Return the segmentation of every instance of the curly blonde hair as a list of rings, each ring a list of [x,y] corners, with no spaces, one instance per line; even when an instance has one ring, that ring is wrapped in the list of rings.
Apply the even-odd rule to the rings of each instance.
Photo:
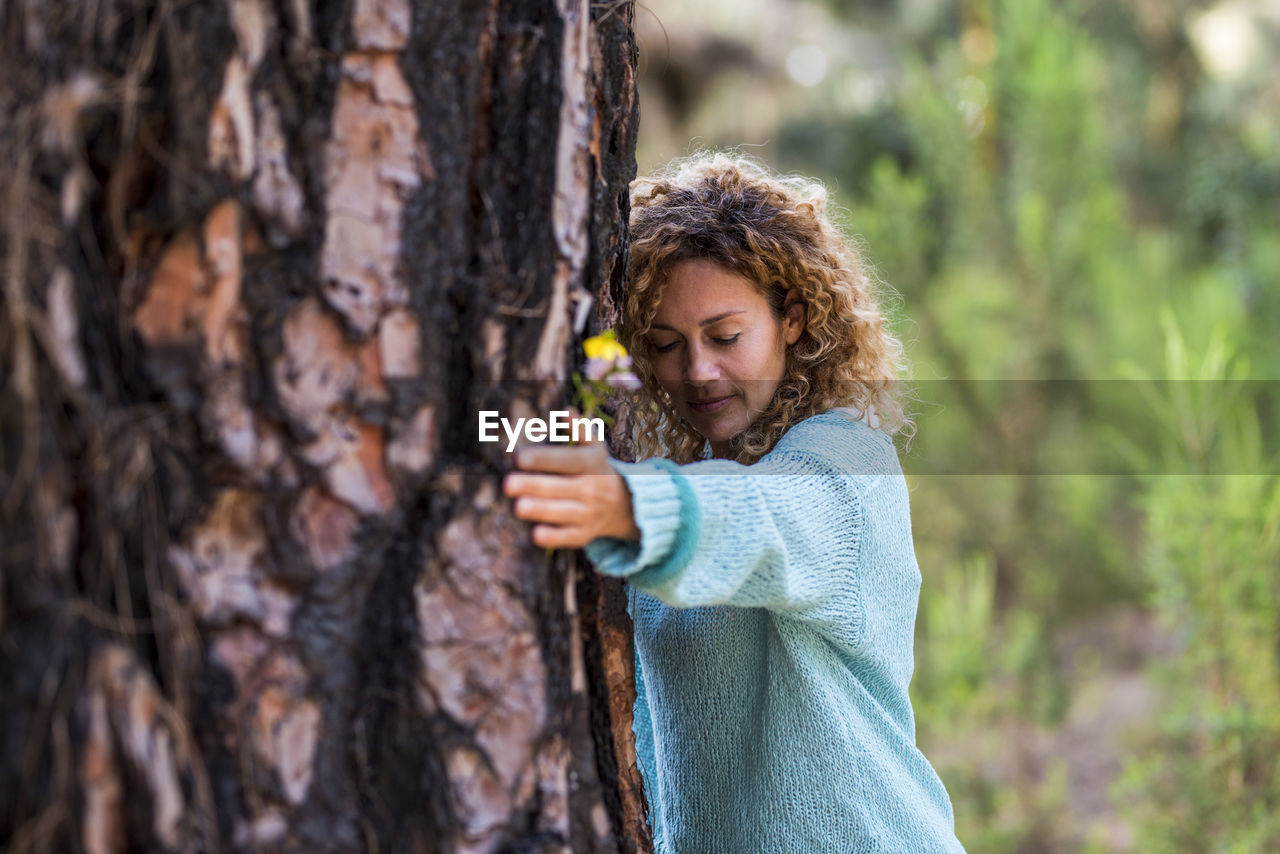
[[[670,273],[679,262],[696,259],[711,261],[754,282],[780,319],[788,290],[792,288],[807,308],[802,337],[787,349],[784,374],[769,408],[730,443],[735,460],[750,464],[768,453],[791,426],[812,415],[847,405],[874,416],[868,420],[886,433],[911,435],[913,425],[905,415],[897,381],[903,366],[902,344],[889,331],[875,293],[877,281],[867,264],[825,213],[826,191],[821,184],[806,179],[781,176],[748,157],[725,153],[701,153],[671,162],[661,173],[631,182],[631,254],[627,294],[617,335],[633,356],[635,369],[643,383],[633,411],[638,458],[664,456],[683,464],[700,458],[706,441],[681,415],[654,375],[647,338]]]

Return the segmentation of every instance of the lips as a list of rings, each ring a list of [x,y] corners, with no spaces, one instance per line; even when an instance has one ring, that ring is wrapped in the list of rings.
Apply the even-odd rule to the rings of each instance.
[[[727,404],[731,400],[732,395],[716,398],[710,398],[698,401],[692,400],[688,400],[687,402],[691,410],[700,414],[707,414],[717,411]]]

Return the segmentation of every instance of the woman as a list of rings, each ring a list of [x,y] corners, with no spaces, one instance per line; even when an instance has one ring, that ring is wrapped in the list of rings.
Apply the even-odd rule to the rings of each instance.
[[[658,852],[960,852],[949,797],[931,766],[917,748],[908,691],[920,577],[912,545],[907,492],[890,434],[909,426],[894,388],[902,348],[886,328],[862,263],[824,214],[822,188],[777,176],[739,157],[703,155],[674,164],[665,174],[633,183],[630,288],[619,331],[644,385],[634,414],[642,463],[610,460],[601,446],[522,448],[504,486],[518,517],[534,522],[533,541],[543,547],[584,547],[599,572],[625,577],[631,586],[637,658],[636,737]]]

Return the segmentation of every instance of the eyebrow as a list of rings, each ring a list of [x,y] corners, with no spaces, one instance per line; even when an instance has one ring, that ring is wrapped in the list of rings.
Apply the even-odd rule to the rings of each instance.
[[[698,323],[699,327],[706,327],[729,317],[740,314],[746,313],[746,310],[733,310],[705,319]],[[676,330],[669,326],[661,324],[652,324],[651,329],[659,329],[676,332]]]

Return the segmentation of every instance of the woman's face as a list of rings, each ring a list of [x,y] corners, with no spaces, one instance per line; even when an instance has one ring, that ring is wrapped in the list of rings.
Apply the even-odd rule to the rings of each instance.
[[[781,319],[774,315],[765,297],[750,280],[709,261],[698,259],[679,262],[671,272],[647,339],[651,361],[659,384],[668,393],[680,414],[709,441],[716,457],[730,456],[729,443],[767,409],[784,374],[787,346],[798,341],[804,327],[804,307],[788,293],[789,308]]]

